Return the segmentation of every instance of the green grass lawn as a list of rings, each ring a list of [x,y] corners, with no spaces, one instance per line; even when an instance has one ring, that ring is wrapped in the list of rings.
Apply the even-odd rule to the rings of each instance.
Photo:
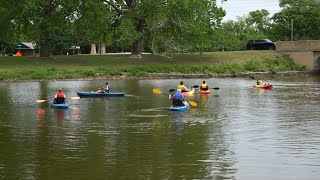
[[[144,54],[142,59],[131,59],[128,54],[96,55],[84,55],[54,56],[49,59],[30,57],[24,57],[0,56],[0,80],[13,79],[66,79],[97,76],[97,74],[101,74],[109,76],[116,76],[126,74],[130,76],[148,76],[149,73],[167,73],[171,72],[190,73],[235,73],[247,71],[269,71],[273,72],[293,70],[303,70],[303,67],[297,66],[287,57],[281,55],[274,51],[235,51],[231,52],[217,52],[198,54],[169,54],[170,59],[163,56],[148,54]]]

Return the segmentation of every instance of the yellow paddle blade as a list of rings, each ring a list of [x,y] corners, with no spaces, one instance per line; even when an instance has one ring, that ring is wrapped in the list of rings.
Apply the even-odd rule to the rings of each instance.
[[[37,103],[41,103],[46,101],[48,100],[36,100]]]
[[[197,106],[197,103],[193,101],[188,101],[191,106]]]
[[[71,97],[72,100],[76,100],[81,98],[78,96],[76,97]]]
[[[153,93],[157,94],[161,94],[162,92],[158,89],[154,88],[153,91]]]

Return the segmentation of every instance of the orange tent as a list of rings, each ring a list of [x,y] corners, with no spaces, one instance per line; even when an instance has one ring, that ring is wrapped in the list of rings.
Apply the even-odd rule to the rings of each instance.
[[[16,56],[22,56],[22,55],[19,50],[16,54]]]

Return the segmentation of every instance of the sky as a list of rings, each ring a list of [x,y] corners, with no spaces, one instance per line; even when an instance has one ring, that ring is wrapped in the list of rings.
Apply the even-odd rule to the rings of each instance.
[[[271,16],[275,13],[280,11],[281,9],[279,6],[279,0],[227,0],[227,2],[221,3],[221,0],[217,0],[217,5],[222,7],[226,12],[227,13],[223,20],[223,21],[230,20],[237,20],[237,16],[241,16],[246,15],[251,11],[265,9],[269,11]]]

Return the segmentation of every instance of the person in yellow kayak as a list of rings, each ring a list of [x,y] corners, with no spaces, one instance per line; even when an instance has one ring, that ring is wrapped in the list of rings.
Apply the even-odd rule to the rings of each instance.
[[[184,98],[184,97],[181,92],[181,89],[177,89],[176,93],[172,96],[170,95],[169,94],[169,99],[173,101],[172,104],[174,106],[184,106],[186,105],[182,102],[185,101]]]
[[[206,81],[203,81],[202,85],[200,86],[200,90],[208,90],[209,88],[207,84],[206,85]]]
[[[177,89],[180,89],[182,93],[183,92],[187,92],[191,90],[189,89],[184,85],[183,81],[180,81],[180,84],[179,84]]]

